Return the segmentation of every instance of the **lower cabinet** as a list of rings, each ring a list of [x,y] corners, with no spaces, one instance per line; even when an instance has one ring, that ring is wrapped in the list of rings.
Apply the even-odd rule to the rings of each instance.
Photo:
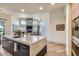
[[[47,45],[36,55],[37,56],[44,56],[47,52]]]
[[[30,54],[30,47],[26,45],[21,44],[16,42],[17,44],[17,51],[15,53],[14,48],[14,44],[15,42],[4,37],[3,38],[3,43],[2,44],[4,49],[8,51],[10,53],[15,56],[29,56]]]
[[[20,44],[18,44],[17,48],[18,46],[18,48],[17,52],[14,52],[14,55],[17,56],[30,56],[30,47],[26,45]]]
[[[7,50],[7,51],[13,55],[14,53],[14,42],[8,39],[3,37],[3,43],[2,41],[3,48]]]

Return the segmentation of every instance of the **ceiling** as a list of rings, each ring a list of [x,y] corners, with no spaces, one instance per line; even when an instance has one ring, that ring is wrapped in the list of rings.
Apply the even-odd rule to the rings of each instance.
[[[46,12],[50,11],[54,8],[66,5],[62,3],[56,3],[55,5],[51,5],[51,3],[0,3],[0,8],[2,8],[12,12],[19,12],[17,13],[22,12],[19,10],[24,9],[25,11],[25,13],[31,13],[42,12]],[[43,10],[39,10],[40,5],[41,6],[43,7]]]

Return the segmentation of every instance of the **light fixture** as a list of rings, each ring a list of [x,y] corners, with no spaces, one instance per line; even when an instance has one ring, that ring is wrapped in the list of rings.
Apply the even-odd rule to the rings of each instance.
[[[21,12],[24,12],[26,10],[22,9],[21,8]]]
[[[43,7],[41,6],[38,8],[41,10],[43,10]]]
[[[55,3],[51,3],[51,5],[55,5]]]

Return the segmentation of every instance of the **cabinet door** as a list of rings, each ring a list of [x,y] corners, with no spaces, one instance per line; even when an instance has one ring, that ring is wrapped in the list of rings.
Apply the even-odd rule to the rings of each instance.
[[[14,49],[14,42],[6,38],[3,38],[3,43],[2,44],[4,49],[5,49],[13,55]]]
[[[29,56],[30,54],[30,47],[26,45],[20,44],[18,43],[17,47],[18,45],[18,51],[13,54],[16,56]]]

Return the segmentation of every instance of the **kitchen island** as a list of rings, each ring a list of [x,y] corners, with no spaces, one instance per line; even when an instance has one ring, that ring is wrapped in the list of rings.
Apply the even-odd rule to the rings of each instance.
[[[47,38],[42,36],[37,36],[29,35],[25,35],[18,38],[14,38],[14,36],[12,35],[4,35],[3,38],[2,44],[3,48],[14,56],[42,56],[46,54],[47,50]]]

